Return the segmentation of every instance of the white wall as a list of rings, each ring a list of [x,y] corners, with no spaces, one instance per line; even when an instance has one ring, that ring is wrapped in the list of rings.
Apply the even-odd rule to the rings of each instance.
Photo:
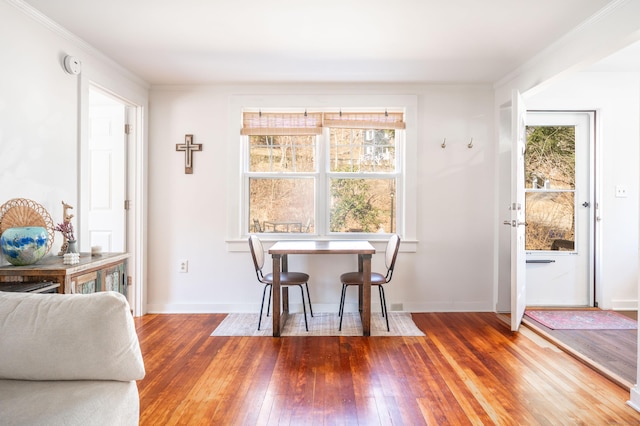
[[[516,89],[523,93],[533,90],[542,90],[547,84],[583,70],[588,66],[617,51],[635,42],[640,40],[640,23],[637,18],[640,14],[640,1],[616,1],[586,22],[545,48],[496,84],[495,98],[497,107],[511,101],[512,89]]]
[[[81,131],[81,123],[87,119],[89,83],[97,84],[146,110],[148,98],[148,85],[26,5],[0,1],[0,55],[3,59],[0,76],[0,205],[13,198],[33,199],[47,210],[55,223],[63,222],[62,200],[74,206],[74,226],[78,231],[81,217],[80,180],[83,169],[81,159],[82,142],[86,134]],[[82,73],[78,76],[67,74],[62,66],[65,55],[77,56],[82,62]],[[60,234],[55,232],[55,242],[49,255],[57,255],[62,241]],[[145,127],[145,120],[142,116],[139,124]],[[89,247],[80,246],[81,250],[89,252]],[[7,264],[2,258],[0,264]]]
[[[557,81],[532,97],[527,98],[527,109],[568,110],[595,110],[597,117],[596,154],[598,182],[596,191],[600,220],[597,224],[596,241],[600,255],[596,278],[597,301],[602,309],[637,309],[638,291],[638,239],[640,179],[639,167],[640,157],[640,75],[633,73],[583,72]],[[629,192],[627,198],[615,198],[615,189],[617,185],[625,186]]]
[[[207,87],[154,87],[151,91],[149,182],[149,265],[148,308],[150,312],[183,312],[200,311],[215,312],[244,311],[257,312],[261,289],[256,280],[247,246],[242,242],[243,252],[233,251],[234,241],[228,241],[228,215],[237,214],[236,206],[227,202],[240,188],[227,189],[230,179],[237,179],[228,173],[227,150],[238,150],[239,127],[229,129],[229,120],[239,123],[239,117],[229,117],[229,98],[238,95],[292,95],[313,97],[317,93],[324,95],[416,95],[418,100],[417,147],[418,166],[417,197],[417,242],[415,251],[401,251],[392,285],[387,289],[388,305],[401,303],[407,311],[491,311],[493,274],[492,247],[494,158],[492,117],[493,95],[490,86],[390,85],[295,85],[239,86],[222,85]],[[340,291],[339,274],[354,267],[355,259],[317,256],[306,258],[291,258],[292,267],[302,268],[310,273],[312,301],[319,311],[337,310]],[[176,151],[174,146],[192,132],[196,143],[203,143],[203,151],[194,154],[194,175],[184,175],[184,154]],[[177,273],[179,259],[189,260],[189,273]],[[374,266],[382,267],[382,255],[375,255]],[[446,150],[439,147],[444,137],[448,139]],[[466,148],[472,136],[474,149]],[[293,302],[297,303],[300,297],[293,295]]]
[[[48,210],[54,221],[62,222],[62,200],[77,206],[78,110],[78,78],[65,73],[62,67],[62,60],[65,54],[74,50],[71,44],[52,36],[51,32],[4,2],[0,2],[0,52],[3,59],[0,71],[0,204],[14,198],[28,198],[40,203]],[[53,250],[57,253],[62,239],[58,233]]]

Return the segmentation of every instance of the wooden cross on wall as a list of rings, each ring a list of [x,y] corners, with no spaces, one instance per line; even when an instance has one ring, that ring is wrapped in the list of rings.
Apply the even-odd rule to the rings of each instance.
[[[193,144],[193,135],[187,134],[185,137],[185,143],[181,144],[176,144],[176,151],[185,151],[185,174],[193,174],[193,151],[202,151],[202,144]]]

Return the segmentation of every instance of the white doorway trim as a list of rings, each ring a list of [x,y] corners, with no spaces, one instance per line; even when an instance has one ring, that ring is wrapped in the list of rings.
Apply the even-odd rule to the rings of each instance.
[[[90,89],[99,91],[121,102],[126,106],[128,118],[131,130],[128,136],[127,151],[127,192],[126,196],[130,203],[130,207],[127,213],[127,227],[126,231],[127,251],[130,255],[127,274],[131,284],[128,293],[128,297],[134,316],[141,316],[145,314],[146,276],[146,263],[143,258],[146,247],[146,228],[144,202],[146,194],[146,171],[145,162],[146,154],[144,146],[144,109],[142,105],[138,105],[98,85],[83,79],[82,83],[80,117],[80,130],[78,204],[78,222],[80,230],[88,228],[89,171],[87,166],[89,159],[89,115],[90,111],[89,98]],[[83,237],[81,231],[80,236],[80,249],[85,252],[90,250],[88,236]]]

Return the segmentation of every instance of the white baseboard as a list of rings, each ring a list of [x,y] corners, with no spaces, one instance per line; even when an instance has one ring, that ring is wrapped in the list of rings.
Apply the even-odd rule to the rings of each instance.
[[[640,390],[636,384],[630,391],[630,400],[626,403],[630,406],[635,410],[640,412]]]
[[[638,308],[638,301],[637,299],[635,300],[612,300],[612,310],[637,310]]]
[[[172,314],[183,313],[187,314],[198,313],[258,313],[260,309],[259,304],[148,304],[146,312],[152,314]],[[482,303],[436,303],[432,304],[410,303],[393,303],[387,300],[389,311],[406,312],[495,312],[489,307]],[[317,312],[329,313],[338,311],[338,303],[314,303],[312,299],[314,313]],[[290,312],[302,312],[302,303],[290,303]],[[345,306],[345,312],[353,312],[357,311],[357,303],[347,303]],[[380,302],[372,301],[372,312],[381,312]],[[400,304],[403,309],[396,309]]]

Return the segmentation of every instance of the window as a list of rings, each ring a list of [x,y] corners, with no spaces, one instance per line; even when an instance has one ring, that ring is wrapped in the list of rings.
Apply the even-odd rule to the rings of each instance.
[[[397,191],[402,185],[401,155],[405,124],[403,113],[383,111],[362,113],[348,112],[253,112],[243,112],[243,127],[240,133],[244,136],[245,156],[243,170],[247,216],[243,220],[245,232],[256,232],[324,235],[358,233],[397,233],[398,203]]]
[[[525,156],[526,235],[526,250],[549,250],[574,251],[575,241],[576,143],[576,135],[575,126],[528,126],[526,130],[527,138],[527,145]]]
[[[317,166],[316,155],[316,136],[306,135],[257,136],[253,135],[249,137],[249,149],[248,180],[250,232],[300,232],[309,233],[313,232],[315,204],[316,170]]]

